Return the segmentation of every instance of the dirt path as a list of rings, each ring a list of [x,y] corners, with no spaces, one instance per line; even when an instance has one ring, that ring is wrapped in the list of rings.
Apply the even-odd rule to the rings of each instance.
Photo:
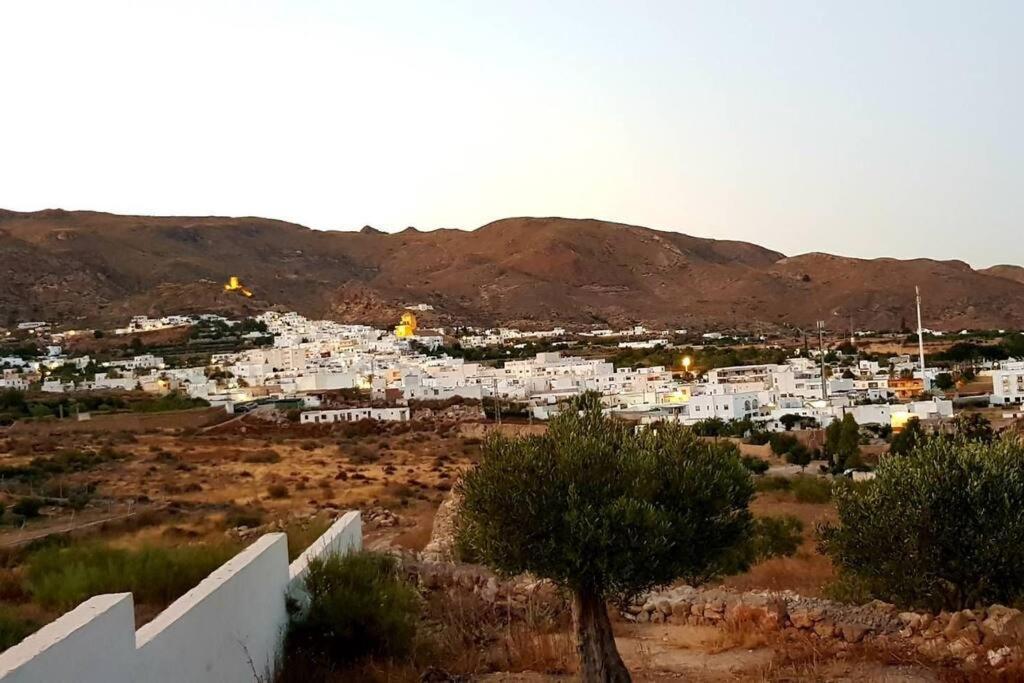
[[[849,683],[937,683],[941,680],[935,672],[921,666],[884,663],[870,658],[813,652],[801,657],[794,657],[792,652],[780,657],[782,645],[759,644],[746,647],[715,627],[644,624],[631,625],[616,624],[616,642],[624,661],[637,683],[663,681],[698,681],[712,683],[747,681],[790,683],[801,681],[823,681]],[[489,682],[534,683],[577,680],[572,676],[556,676],[528,672],[524,673],[494,673],[474,679]]]
[[[162,509],[162,507],[154,507],[140,508],[136,507],[132,511],[98,517],[81,516],[75,521],[57,523],[49,526],[28,528],[6,533],[0,539],[0,548],[19,546],[54,535],[65,534],[89,528],[111,522],[131,518],[146,510]]]

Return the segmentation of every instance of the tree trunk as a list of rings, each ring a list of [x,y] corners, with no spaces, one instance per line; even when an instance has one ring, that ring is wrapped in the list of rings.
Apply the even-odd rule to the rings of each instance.
[[[584,683],[628,683],[632,680],[617,650],[604,600],[598,595],[590,591],[583,590],[573,592],[572,611],[581,668],[581,677]]]

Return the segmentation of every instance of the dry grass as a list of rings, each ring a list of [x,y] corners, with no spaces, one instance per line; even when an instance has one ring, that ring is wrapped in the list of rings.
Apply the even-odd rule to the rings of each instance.
[[[762,647],[766,645],[775,629],[769,629],[762,622],[760,617],[761,611],[741,605],[737,607],[706,646],[707,652],[716,653],[736,648],[751,649]]]
[[[814,504],[796,502],[790,492],[768,492],[759,494],[750,507],[756,516],[772,516],[791,515],[799,519],[804,525],[803,541],[795,556],[772,558],[757,564],[745,573],[725,579],[724,585],[740,590],[767,589],[776,591],[793,590],[806,596],[821,596],[824,587],[834,579],[835,573],[831,560],[817,551],[814,533],[815,524],[820,521],[833,518],[836,512],[832,503]]]

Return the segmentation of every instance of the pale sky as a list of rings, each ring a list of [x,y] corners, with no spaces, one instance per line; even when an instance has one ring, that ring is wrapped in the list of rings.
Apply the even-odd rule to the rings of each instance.
[[[24,211],[55,207],[142,214],[267,216],[323,229],[473,227],[510,215],[594,217],[713,237],[752,241],[791,254],[820,250],[855,256],[960,258],[978,266],[1024,260],[1024,2],[619,1],[260,1],[145,2],[0,0],[0,207]]]

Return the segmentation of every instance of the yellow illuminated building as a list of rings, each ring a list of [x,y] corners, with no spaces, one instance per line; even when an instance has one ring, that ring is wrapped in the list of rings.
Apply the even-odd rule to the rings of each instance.
[[[911,416],[910,412],[902,411],[893,411],[891,414],[891,425],[893,432],[901,432],[908,422]]]
[[[228,292],[237,292],[246,297],[251,297],[253,296],[252,292],[243,285],[237,276],[230,276],[228,282],[224,284],[224,290]]]
[[[402,316],[399,325],[394,328],[395,335],[400,338],[409,338],[414,337],[417,327],[417,321],[415,315],[410,311],[406,311]]]
[[[691,395],[690,387],[679,387],[664,396],[664,403],[675,404],[681,404],[689,402]]]

